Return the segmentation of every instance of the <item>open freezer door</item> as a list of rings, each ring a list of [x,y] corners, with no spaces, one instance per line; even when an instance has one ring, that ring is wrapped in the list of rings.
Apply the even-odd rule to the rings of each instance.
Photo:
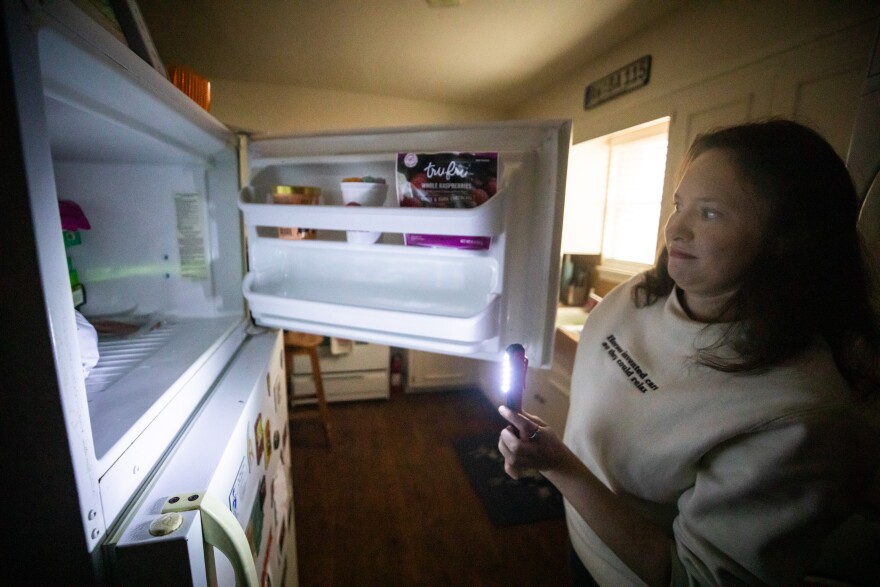
[[[254,321],[260,325],[487,360],[499,360],[507,344],[523,343],[533,366],[550,366],[560,263],[560,244],[571,121],[520,121],[479,125],[388,129],[327,135],[259,138],[246,143],[242,168],[249,170],[239,201],[247,229],[249,270],[242,285]],[[472,207],[402,207],[399,203],[417,184],[403,173],[403,161],[450,153],[486,156],[497,161],[497,175],[486,199]],[[380,177],[388,186],[384,197],[369,206],[347,206],[342,193],[343,179]],[[278,205],[290,191],[302,194],[304,205]],[[413,235],[430,235],[429,246],[413,246]],[[433,181],[456,181],[447,175]]]

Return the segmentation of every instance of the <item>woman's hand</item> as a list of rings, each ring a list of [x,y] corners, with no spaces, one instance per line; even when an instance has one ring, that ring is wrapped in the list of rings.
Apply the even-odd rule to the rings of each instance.
[[[518,479],[527,468],[543,471],[553,468],[562,460],[567,448],[546,423],[536,416],[522,412],[516,413],[502,405],[498,411],[510,424],[500,434],[498,447],[505,460],[505,471],[512,479]]]
[[[670,580],[672,542],[661,529],[642,517],[597,479],[578,458],[540,418],[530,414],[514,412],[502,405],[498,411],[510,424],[500,434],[499,449],[505,460],[505,470],[510,477],[518,479],[526,469],[537,469],[560,491],[566,500],[620,559],[650,585],[668,585]]]

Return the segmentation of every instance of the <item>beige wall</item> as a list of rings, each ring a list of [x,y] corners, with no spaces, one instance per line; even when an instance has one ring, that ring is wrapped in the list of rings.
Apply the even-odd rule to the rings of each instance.
[[[824,134],[841,156],[845,157],[858,99],[866,75],[869,56],[880,21],[880,2],[867,0],[851,1],[818,0],[802,1],[738,1],[716,2],[695,0],[660,20],[651,30],[637,35],[514,111],[517,118],[572,118],[574,143],[578,143],[667,115],[671,117],[667,167],[658,233],[669,214],[678,166],[695,135],[713,126],[726,125],[769,116],[785,116],[808,123]],[[653,56],[650,84],[588,110],[583,109],[584,88],[590,83],[646,54]]]
[[[573,118],[575,143],[666,115],[673,115],[672,135],[680,128],[681,114],[699,109],[702,100],[717,101],[711,94],[738,83],[752,94],[746,115],[752,118],[773,114],[792,114],[789,93],[798,91],[797,82],[785,80],[786,72],[800,69],[815,72],[827,67],[828,57],[836,61],[829,66],[835,70],[849,69],[847,79],[826,78],[825,87],[810,89],[835,96],[837,123],[846,118],[857,86],[852,83],[866,67],[869,47],[880,18],[880,3],[875,0],[749,0],[727,1],[692,0],[662,19],[649,30],[634,37],[576,71],[565,80],[543,91],[540,96],[508,112],[488,106],[476,107],[311,88],[218,79],[212,81],[212,114],[228,125],[249,130],[279,133],[303,133],[361,128],[523,118]],[[653,56],[651,80],[647,86],[586,112],[582,106],[585,85],[647,53]],[[847,129],[821,129],[843,151]],[[832,107],[827,99],[813,109]],[[724,121],[725,116],[713,115],[711,123]],[[822,101],[822,95],[804,98]]]
[[[221,80],[212,80],[212,98],[211,113],[227,125],[237,129],[286,134],[299,134],[335,130],[496,120],[500,118],[499,113],[489,108],[480,108],[380,96],[292,86]]]
[[[744,1],[717,2],[694,0],[661,20],[649,30],[636,36],[580,69],[562,82],[546,90],[537,98],[514,109],[516,118],[565,117],[574,119],[574,141],[579,142],[663,116],[699,109],[701,96],[737,81],[748,92],[756,94],[747,114],[753,118],[773,114],[793,114],[780,93],[788,71],[800,70],[853,69],[859,79],[864,78],[870,49],[880,17],[880,3],[874,0]],[[644,55],[652,55],[651,80],[647,86],[584,112],[582,104],[586,85]],[[827,91],[837,93],[837,99],[851,102],[855,89],[850,85],[827,87]],[[810,61],[798,64],[801,57]]]

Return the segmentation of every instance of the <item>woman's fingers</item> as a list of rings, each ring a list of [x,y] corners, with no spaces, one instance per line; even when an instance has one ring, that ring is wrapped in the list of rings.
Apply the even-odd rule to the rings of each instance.
[[[499,437],[498,447],[504,459],[504,468],[507,475],[514,479],[520,478],[520,469],[513,463],[517,462],[515,453],[508,444],[508,442],[514,443],[518,443],[519,441],[514,432],[515,428],[511,425],[504,429]]]
[[[546,427],[549,425],[539,417],[533,414],[526,412],[522,412],[527,418],[541,427]]]
[[[534,446],[534,441],[526,440],[517,435],[522,433],[513,425],[509,425],[500,433],[498,447],[505,463],[505,470],[509,476],[515,479],[519,478],[522,471],[535,468],[537,463],[536,459],[540,457],[540,452],[535,451],[540,447]]]
[[[534,435],[543,423],[539,419],[523,413],[517,413],[502,405],[499,408],[499,413],[519,431],[520,438],[534,438]]]

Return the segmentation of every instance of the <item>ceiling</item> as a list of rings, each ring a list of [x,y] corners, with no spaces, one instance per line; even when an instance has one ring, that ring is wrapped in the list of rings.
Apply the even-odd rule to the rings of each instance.
[[[456,7],[433,8],[424,0],[262,0],[247,2],[232,0],[137,0],[160,57],[166,65],[185,65],[210,80],[220,79],[292,85],[500,109],[515,106],[683,4],[685,0],[464,0]]]

